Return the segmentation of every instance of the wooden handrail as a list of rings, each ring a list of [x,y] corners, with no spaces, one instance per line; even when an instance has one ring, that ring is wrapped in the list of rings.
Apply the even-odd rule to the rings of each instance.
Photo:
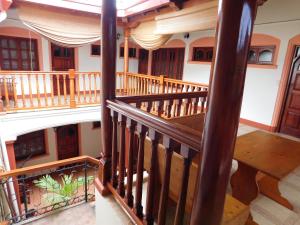
[[[180,143],[185,145],[194,150],[200,152],[201,141],[199,138],[199,134],[197,134],[188,129],[184,126],[179,124],[175,124],[166,120],[153,115],[149,113],[136,108],[123,102],[118,100],[112,101],[107,100],[107,107],[114,111],[126,116],[127,117],[160,133],[166,135],[170,138]]]
[[[12,177],[16,177],[16,176],[28,174],[39,171],[67,165],[77,163],[84,162],[88,162],[92,164],[97,165],[99,164],[99,160],[96,159],[89,156],[78,156],[80,157],[68,158],[70,159],[60,160],[56,161],[32,166],[21,168],[6,172],[0,173],[0,179]]]
[[[119,96],[115,98],[118,100],[128,103],[134,103],[138,101],[140,102],[152,100],[155,101],[165,100],[180,99],[190,98],[203,97],[207,97],[207,91],[199,91],[197,92],[192,92],[176,93],[158,94],[146,95],[138,96],[140,95],[134,96]]]

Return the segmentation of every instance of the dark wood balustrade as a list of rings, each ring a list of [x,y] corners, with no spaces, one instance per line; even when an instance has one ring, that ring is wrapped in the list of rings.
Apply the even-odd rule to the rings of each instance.
[[[132,96],[121,96],[117,97],[117,100],[136,106],[136,107],[153,114],[157,115],[161,117],[169,118],[182,116],[193,115],[199,113],[203,113],[205,112],[207,96],[207,91],[197,91],[199,92],[176,93],[158,94],[154,95]]]
[[[191,214],[196,182],[197,173],[201,163],[201,131],[196,131],[188,127],[164,118],[158,116],[150,110],[143,110],[141,106],[144,102],[167,101],[166,99],[179,99],[184,98],[185,94],[169,94],[168,98],[164,95],[140,96],[119,97],[113,101],[107,100],[107,107],[111,110],[112,130],[112,149],[110,175],[110,180],[107,185],[110,191],[131,217],[138,224],[145,224],[149,225],[155,222],[159,225],[165,225],[168,217],[170,220],[170,200],[174,202],[176,209],[173,215],[171,215],[174,225],[184,224],[188,221]],[[224,224],[245,224],[249,214],[249,208],[235,199],[228,195],[224,212]],[[205,97],[208,92],[197,92],[188,94],[190,98],[200,97]],[[147,192],[143,192],[143,185],[147,185]],[[136,175],[136,181],[134,186],[133,184],[134,175]],[[141,202],[144,197],[146,199],[146,203]],[[239,218],[239,223],[236,222],[236,218]],[[147,170],[147,175],[143,172]]]
[[[183,158],[183,168],[181,184],[181,190],[176,212],[175,220],[175,224],[182,224],[185,208],[187,189],[186,183],[189,179],[189,168],[193,159],[200,151],[200,144],[199,136],[190,131],[183,125],[175,124],[123,102],[117,100],[113,101],[107,101],[107,105],[111,112],[113,128],[112,135],[113,140],[112,151],[111,182],[108,185],[110,190],[126,209],[130,214],[137,224],[153,224],[158,214],[159,216],[159,224],[165,224],[166,210],[168,199],[169,182],[170,176],[171,157],[174,151]],[[163,181],[161,191],[157,193],[158,177],[158,169],[157,164],[158,156],[158,152],[161,145],[164,146],[165,162],[166,167]],[[149,162],[148,175],[148,187],[145,206],[142,203],[143,185],[145,165],[145,161]],[[146,139],[151,141],[151,154],[149,158],[144,158],[145,150],[144,144]],[[134,171],[137,177],[136,184],[135,197],[133,194],[133,187],[132,183]],[[126,101],[133,102],[133,101],[126,97]],[[126,137],[126,131],[130,134]],[[125,164],[125,158],[129,159]]]

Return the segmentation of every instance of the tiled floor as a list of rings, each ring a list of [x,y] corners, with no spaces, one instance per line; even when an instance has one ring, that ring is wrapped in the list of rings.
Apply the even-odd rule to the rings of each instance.
[[[37,220],[27,223],[25,224],[28,225],[96,225],[95,205],[95,201],[91,203],[83,203],[79,205],[71,207],[66,209],[58,210],[47,216]]]

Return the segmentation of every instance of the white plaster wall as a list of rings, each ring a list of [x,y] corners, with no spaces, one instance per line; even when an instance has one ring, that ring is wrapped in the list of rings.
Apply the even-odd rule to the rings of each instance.
[[[79,124],[80,128],[80,133],[81,131],[80,137],[80,141],[81,145],[82,155],[87,155],[95,158],[100,157],[101,145],[101,128],[93,129],[93,123],[91,122],[87,122],[89,123],[83,123]]]
[[[245,88],[241,114],[241,118],[253,121],[267,125],[271,125],[276,100],[284,63],[286,53],[289,40],[300,33],[300,16],[299,12],[300,6],[300,1],[296,0],[288,0],[283,2],[279,0],[266,1],[268,2],[263,7],[259,8],[256,24],[254,28],[254,33],[268,34],[276,37],[281,40],[277,64],[277,68],[270,69],[262,68],[255,68],[249,67],[247,70]],[[203,37],[214,36],[215,30],[207,30],[209,31],[191,32],[189,39],[184,39],[183,34],[179,34],[173,35],[171,39],[182,39],[186,44],[184,68],[183,80],[204,83],[208,84],[210,73],[210,64],[192,64],[188,63],[189,51],[189,44],[195,40]]]
[[[90,156],[96,158],[100,156],[101,141],[100,138],[101,133],[101,129],[93,129],[93,122],[87,122],[78,124],[79,128],[79,134],[78,132],[79,140],[79,146],[81,151],[81,155],[85,155]],[[53,128],[47,128],[46,131],[46,149],[49,151],[46,155],[34,157],[26,162],[25,164],[21,161],[17,162],[17,167],[26,166],[36,165],[44,163],[51,162],[58,160],[56,138],[56,134]]]

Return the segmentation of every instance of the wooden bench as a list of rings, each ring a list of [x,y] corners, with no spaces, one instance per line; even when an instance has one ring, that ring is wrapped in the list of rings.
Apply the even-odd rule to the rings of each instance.
[[[249,217],[249,207],[240,202],[236,199],[229,195],[227,195],[225,204],[223,220],[222,225],[244,225]],[[182,178],[183,164],[183,158],[178,154],[175,151],[172,156],[171,167],[170,184],[169,197],[173,202],[177,202],[180,194],[181,188],[179,184]],[[185,210],[187,214],[191,214],[192,208],[193,200],[198,169],[198,162],[192,162],[190,169],[190,173],[188,185],[188,189],[186,203],[186,208]],[[158,151],[158,174],[160,184],[163,178],[165,165],[164,166],[165,150],[163,145],[159,144]],[[150,139],[146,139],[145,143],[144,167],[148,172],[150,167],[151,151],[151,143]]]

